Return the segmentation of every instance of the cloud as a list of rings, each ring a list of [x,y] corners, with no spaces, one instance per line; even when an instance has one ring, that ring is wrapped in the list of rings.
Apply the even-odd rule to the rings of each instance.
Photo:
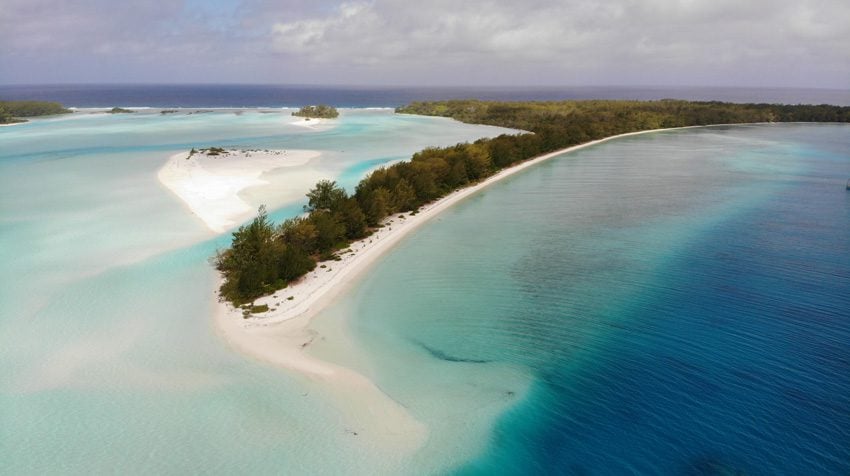
[[[39,56],[72,58],[76,64],[100,64],[98,72],[120,64],[121,69],[169,79],[163,63],[188,65],[183,75],[248,82],[313,82],[317,77],[328,83],[471,84],[623,84],[782,85],[846,87],[850,79],[850,4],[844,0],[800,0],[792,3],[763,0],[578,0],[509,2],[501,0],[421,0],[413,4],[399,0],[348,1],[242,0],[115,2],[104,0],[5,0],[0,15],[0,42],[10,46],[0,53],[0,82],[9,63],[19,68],[31,67]],[[121,71],[109,70],[119,79]]]
[[[622,1],[604,2],[576,0],[557,2],[432,1],[417,3],[413,9],[408,2],[378,0],[368,3],[347,3],[316,17],[289,22],[275,22],[272,28],[272,50],[316,64],[344,66],[370,65],[396,75],[399,68],[417,74],[429,68],[448,68],[462,76],[478,71],[510,80],[530,78],[515,71],[537,67],[552,75],[549,81],[555,83],[565,75],[616,83],[618,72],[626,80],[646,82],[718,81],[730,70],[757,76],[760,69],[766,75],[750,79],[779,82],[783,79],[766,76],[792,64],[809,65],[818,70],[840,70],[846,80],[850,55],[850,5],[842,1],[779,3],[763,1]]]
[[[71,2],[61,2],[53,0],[4,0],[0,15],[0,41],[13,52],[53,50],[86,50],[93,51],[107,43],[126,44],[137,42],[153,43],[151,33],[160,34],[159,25],[179,15],[179,9],[174,2],[159,0],[140,2],[117,3],[106,0],[95,0]]]
[[[223,81],[239,80],[234,76],[228,76],[228,68],[245,60],[243,50],[252,46],[250,35],[243,35],[234,20],[210,12],[208,8],[195,8],[192,3],[167,0],[148,0],[144,2],[116,2],[112,0],[4,0],[0,12],[0,54],[0,82],[97,82],[192,81],[213,77],[218,70]]]

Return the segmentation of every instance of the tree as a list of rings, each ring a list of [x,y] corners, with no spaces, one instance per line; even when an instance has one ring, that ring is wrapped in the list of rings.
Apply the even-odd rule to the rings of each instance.
[[[338,203],[348,197],[345,190],[338,186],[335,181],[325,180],[320,180],[316,186],[307,193],[308,201],[308,205],[304,208],[308,211],[323,210],[333,210]]]
[[[311,220],[300,217],[296,217],[285,220],[279,227],[278,232],[281,240],[285,242],[288,246],[295,247],[309,254],[314,252],[317,247],[316,241],[318,236],[318,230]]]
[[[469,181],[465,165],[463,161],[456,161],[452,167],[447,178],[447,185],[452,188],[458,187],[464,185]]]
[[[382,220],[391,213],[391,197],[390,192],[385,188],[381,187],[371,191],[364,200],[365,204],[364,213],[369,226],[378,226]]]
[[[288,283],[299,278],[315,268],[316,264],[315,260],[308,255],[304,250],[294,246],[285,246],[278,259],[277,268],[279,278]]]
[[[316,243],[317,252],[324,253],[330,251],[339,243],[340,243],[345,235],[345,226],[337,221],[335,217],[329,212],[325,211],[315,211],[310,214],[308,219],[315,227],[317,232]]]
[[[367,228],[366,218],[357,201],[353,198],[348,198],[340,202],[335,213],[337,221],[343,224],[345,228],[345,236],[350,239],[359,239],[366,235],[366,226]]]
[[[273,226],[268,220],[265,207],[261,206],[258,211],[258,215],[250,224],[241,226],[233,235],[233,241],[230,249],[219,254],[216,258],[216,266],[225,276],[225,283],[222,287],[222,295],[235,302],[246,302],[264,294],[277,279],[276,262],[276,255],[282,251],[281,244],[275,241],[276,234]]]
[[[468,175],[472,179],[476,180],[490,175],[492,165],[488,150],[484,147],[480,145],[475,144],[466,146],[466,152],[465,163]]]
[[[400,179],[393,190],[392,195],[392,202],[396,210],[401,211],[409,211],[415,208],[417,199],[416,191],[406,179]]]

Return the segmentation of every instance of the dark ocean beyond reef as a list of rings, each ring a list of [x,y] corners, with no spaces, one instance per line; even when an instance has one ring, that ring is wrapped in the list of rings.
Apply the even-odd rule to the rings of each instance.
[[[587,99],[627,99],[640,100],[675,99],[765,103],[850,105],[850,90],[783,88],[650,87],[366,87],[272,85],[0,85],[0,100],[36,100],[57,101],[69,107],[139,107],[170,108],[232,107],[241,108],[290,107],[323,103],[341,107],[395,107],[414,101],[460,99],[504,100],[509,101]]]

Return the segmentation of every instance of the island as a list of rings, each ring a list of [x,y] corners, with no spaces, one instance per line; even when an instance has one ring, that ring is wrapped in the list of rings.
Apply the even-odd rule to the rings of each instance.
[[[222,299],[241,309],[244,318],[262,314],[285,320],[315,309],[310,307],[338,280],[321,276],[346,275],[345,266],[362,269],[368,263],[353,257],[356,253],[378,255],[371,245],[376,242],[393,243],[400,236],[378,239],[394,230],[411,229],[428,216],[482,187],[530,165],[578,148],[625,135],[675,128],[724,124],[786,122],[850,122],[850,107],[797,105],[742,104],[672,100],[650,101],[612,101],[498,102],[461,100],[436,102],[419,102],[398,108],[395,112],[449,117],[465,122],[495,125],[530,131],[441,148],[428,148],[413,155],[411,160],[379,168],[360,181],[352,195],[331,180],[320,181],[307,195],[306,215],[289,219],[280,224],[272,224],[262,206],[254,220],[235,231],[231,247],[218,253],[213,262],[223,279],[219,292]],[[293,285],[302,288],[302,292],[287,292],[287,299],[257,299]],[[310,279],[323,281],[319,284],[309,285]]]
[[[106,113],[111,114],[117,114],[134,113],[135,111],[128,109],[117,107],[113,107],[112,109],[105,111]]]
[[[34,117],[72,113],[73,111],[66,108],[61,104],[56,102],[36,101],[30,101],[0,101],[0,124],[13,124],[26,122],[26,117]]]
[[[293,116],[303,117],[308,120],[313,118],[326,119],[330,119],[338,117],[339,114],[336,108],[328,105],[320,104],[321,105],[309,106],[304,106],[297,111],[292,113]]]

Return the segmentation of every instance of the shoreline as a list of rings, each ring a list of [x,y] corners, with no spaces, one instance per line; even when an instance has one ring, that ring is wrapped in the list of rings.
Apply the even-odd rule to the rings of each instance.
[[[325,338],[309,327],[313,318],[356,282],[356,278],[366,271],[405,237],[447,209],[490,185],[549,159],[619,138],[683,128],[669,128],[633,132],[609,137],[548,153],[504,169],[483,181],[456,191],[420,208],[416,215],[396,214],[386,218],[383,227],[339,253],[341,260],[324,262],[297,282],[268,296],[256,299],[254,304],[268,304],[269,311],[243,319],[242,310],[220,300],[216,292],[214,326],[217,334],[231,347],[244,355],[289,371],[310,382],[320,384],[333,403],[342,403],[348,410],[345,425],[351,426],[350,420],[360,425],[373,425],[371,434],[390,436],[392,444],[413,452],[427,441],[428,428],[407,412],[403,406],[381,390],[367,377],[351,369],[311,356],[308,349],[313,340]],[[357,408],[352,408],[351,398],[355,395]],[[221,285],[222,277],[218,276],[217,284]]]
[[[287,124],[310,129],[315,129],[320,126],[326,123],[330,119],[314,118],[309,118],[292,116],[298,118],[294,121]]]
[[[219,303],[237,314],[244,327],[267,326],[306,316],[308,319],[324,308],[328,299],[345,289],[346,285],[373,264],[376,259],[382,256],[403,238],[438,214],[480,190],[494,183],[546,160],[614,139],[637,135],[703,126],[690,126],[678,128],[655,129],[621,134],[573,146],[536,157],[504,169],[480,182],[455,191],[433,202],[422,206],[416,214],[397,213],[386,218],[382,227],[366,238],[352,243],[349,248],[339,253],[341,260],[320,262],[319,267],[325,264],[326,268],[316,268],[296,282],[267,296],[257,298],[254,303],[269,305],[269,311],[243,319],[240,311],[224,301]],[[289,295],[295,299],[288,300]]]

